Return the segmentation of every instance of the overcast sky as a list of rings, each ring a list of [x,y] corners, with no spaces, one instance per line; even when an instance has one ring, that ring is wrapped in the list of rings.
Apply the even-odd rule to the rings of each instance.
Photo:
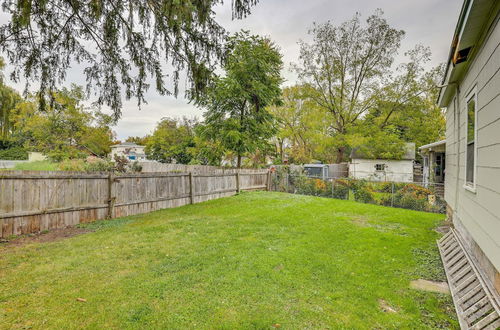
[[[412,48],[415,44],[420,43],[430,47],[433,55],[430,67],[446,61],[452,37],[463,0],[298,0],[262,0],[253,10],[251,15],[245,19],[232,21],[230,1],[227,0],[225,4],[216,8],[217,20],[230,32],[235,32],[241,29],[249,30],[253,33],[268,36],[279,46],[284,57],[286,85],[294,84],[296,77],[290,70],[290,63],[297,61],[299,50],[297,43],[300,39],[309,41],[307,32],[314,21],[320,23],[330,20],[336,25],[348,20],[358,11],[364,20],[378,8],[383,10],[386,18],[391,26],[406,31],[400,53]],[[138,110],[135,100],[124,102],[122,118],[114,129],[118,138],[123,140],[128,136],[141,136],[151,133],[158,121],[164,116],[179,117],[184,115],[202,117],[202,111],[189,104],[180,94],[178,98],[158,95],[153,86],[146,96],[148,103]],[[85,78],[76,67],[68,75],[72,82],[84,84]],[[21,91],[24,86],[11,84]],[[5,15],[0,15],[0,19],[5,19]]]

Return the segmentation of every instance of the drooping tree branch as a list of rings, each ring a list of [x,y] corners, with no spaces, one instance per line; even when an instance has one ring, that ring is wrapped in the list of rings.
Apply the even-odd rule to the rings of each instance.
[[[162,0],[158,1],[130,0],[121,1],[111,0],[2,0],[2,10],[10,16],[9,21],[0,26],[0,50],[13,67],[11,78],[18,82],[24,76],[27,90],[31,82],[38,81],[40,90],[54,90],[65,81],[67,70],[76,63],[83,65],[87,83],[87,93],[94,92],[97,96],[97,104],[111,107],[117,119],[121,113],[123,92],[126,99],[136,98],[139,105],[146,101],[144,96],[149,87],[148,79],[153,79],[159,94],[177,94],[181,72],[186,72],[190,97],[198,97],[207,85],[214,66],[224,60],[224,45],[227,35],[225,30],[215,20],[214,6],[222,4],[224,0]],[[232,0],[233,18],[241,18],[247,15],[258,0]]]

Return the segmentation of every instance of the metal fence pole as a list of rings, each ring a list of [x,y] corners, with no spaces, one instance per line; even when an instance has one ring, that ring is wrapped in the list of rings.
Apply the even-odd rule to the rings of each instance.
[[[391,207],[393,207],[394,203],[394,182],[391,182]]]

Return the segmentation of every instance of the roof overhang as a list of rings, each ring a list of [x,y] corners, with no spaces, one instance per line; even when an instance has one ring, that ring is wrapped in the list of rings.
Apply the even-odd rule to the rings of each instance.
[[[477,52],[481,37],[487,26],[498,13],[499,6],[500,2],[493,0],[465,0],[456,27],[451,46],[447,65],[437,104],[441,107],[447,107],[455,93],[456,85],[463,77],[466,72],[471,60]]]
[[[431,149],[446,145],[446,140],[442,140],[440,141],[439,141],[424,145],[418,148],[419,150],[423,151],[428,149],[431,150]]]

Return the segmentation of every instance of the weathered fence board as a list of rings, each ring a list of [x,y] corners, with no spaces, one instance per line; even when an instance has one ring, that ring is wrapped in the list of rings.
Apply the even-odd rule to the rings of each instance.
[[[165,208],[170,208],[217,198],[234,195],[238,190],[266,189],[269,184],[267,171],[263,170],[257,171],[210,172],[194,174],[184,172],[176,173],[148,173],[117,175],[68,172],[7,171],[0,173],[0,237],[4,238],[14,235],[20,235],[69,226],[101,219],[145,213]]]

